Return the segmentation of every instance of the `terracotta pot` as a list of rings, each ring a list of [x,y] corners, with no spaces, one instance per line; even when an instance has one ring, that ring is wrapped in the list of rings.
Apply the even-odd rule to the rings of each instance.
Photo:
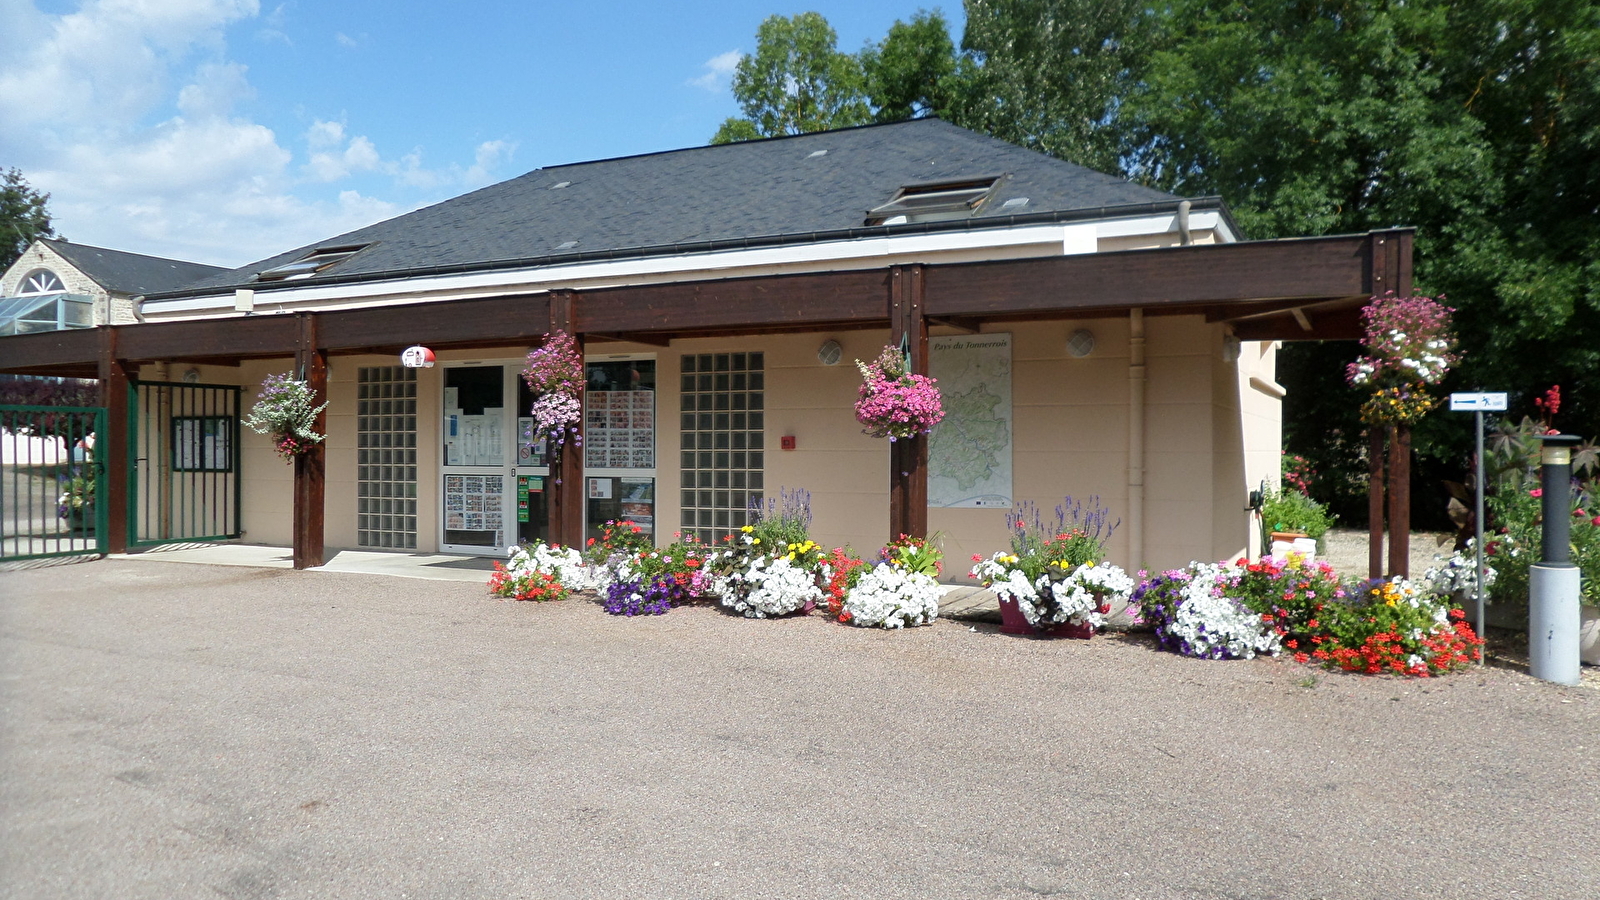
[[[999,598],[1002,622],[1000,632],[1010,634],[1031,635],[1041,637],[1061,637],[1088,640],[1095,634],[1094,625],[1083,624],[1063,623],[1041,629],[1029,624],[1016,601],[1008,598]],[[1109,604],[1103,604],[1099,611],[1103,613],[1109,610]]]

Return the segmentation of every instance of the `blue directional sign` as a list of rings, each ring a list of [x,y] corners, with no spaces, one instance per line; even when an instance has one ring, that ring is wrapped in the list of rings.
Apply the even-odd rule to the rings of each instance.
[[[1506,411],[1508,407],[1506,392],[1471,392],[1469,393],[1451,393],[1450,398],[1450,410],[1455,411],[1500,412]]]

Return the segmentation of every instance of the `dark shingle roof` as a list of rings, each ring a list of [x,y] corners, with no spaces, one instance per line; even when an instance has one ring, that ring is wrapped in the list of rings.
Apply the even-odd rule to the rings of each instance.
[[[41,239],[43,243],[108,291],[135,295],[177,290],[203,279],[228,271],[221,267],[72,243],[58,239]]]
[[[303,247],[200,281],[182,294],[273,285],[252,282],[255,273],[299,259],[317,247],[366,244],[371,246],[312,279],[287,283],[297,285],[393,277],[410,274],[535,265],[595,258],[623,258],[782,243],[917,229],[968,228],[1008,223],[1018,212],[1028,217],[1103,208],[1176,203],[1177,198],[933,119],[910,121],[544,168],[405,215]],[[868,210],[889,201],[903,185],[996,175],[1006,178],[974,219],[935,225],[862,227]],[[1011,198],[1028,198],[1026,206],[1002,208]]]

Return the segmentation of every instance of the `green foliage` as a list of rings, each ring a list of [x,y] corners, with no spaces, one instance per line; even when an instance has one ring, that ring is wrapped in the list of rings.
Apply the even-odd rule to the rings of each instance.
[[[727,119],[711,142],[725,143],[757,137],[790,135],[862,124],[871,120],[865,92],[865,80],[859,59],[836,50],[837,34],[822,15],[807,11],[788,18],[778,15],[768,17],[758,28],[756,53],[742,57],[735,70],[732,89],[745,117]]]
[[[1543,528],[1542,497],[1536,495],[1538,488],[1537,478],[1514,471],[1501,477],[1496,493],[1486,498],[1492,530],[1485,540],[1486,563],[1496,572],[1490,595],[1497,602],[1524,603],[1528,601],[1530,566],[1540,558]],[[1600,509],[1600,480],[1591,479],[1579,485],[1573,494],[1570,506],[1570,549],[1573,563],[1582,571],[1581,596],[1583,604],[1600,606]]]
[[[884,547],[880,554],[880,559],[912,574],[923,574],[936,578],[941,574],[943,553],[932,540],[906,535],[902,535],[894,541]]]
[[[1140,14],[1145,5],[1134,0],[967,0],[959,92],[950,118],[957,124],[1103,172],[1117,173],[1128,148],[1125,134],[1117,125],[1120,105],[1132,87],[1147,45],[1150,20]]]
[[[1456,306],[1464,357],[1455,382],[1511,391],[1525,410],[1534,393],[1559,382],[1567,393],[1568,430],[1600,431],[1600,383],[1590,377],[1600,359],[1600,86],[1600,6],[1592,0],[1430,0],[1402,3],[1381,0],[1230,2],[1179,0],[1163,16],[1138,89],[1128,96],[1123,139],[1130,172],[1147,183],[1183,194],[1221,193],[1253,238],[1351,232],[1397,224],[1418,226],[1416,285]],[[1300,389],[1336,394],[1337,371],[1328,367],[1320,381]],[[1444,453],[1429,434],[1418,434],[1416,445],[1424,456]],[[1304,421],[1314,434],[1333,421],[1319,414]],[[1314,444],[1290,438],[1291,449],[1314,454]]]
[[[47,207],[50,194],[38,192],[29,185],[18,169],[0,170],[0,270],[4,270],[17,260],[35,239],[56,237]]]
[[[961,87],[958,81],[958,59],[947,21],[939,11],[929,12],[920,9],[909,23],[896,20],[881,43],[867,45],[858,56],[865,80],[865,90],[874,110],[873,119],[880,122],[905,120],[931,114],[948,118]]]
[[[1320,540],[1332,524],[1334,518],[1325,505],[1294,489],[1280,486],[1266,492],[1263,498],[1262,518],[1268,532],[1303,532],[1311,538]]]

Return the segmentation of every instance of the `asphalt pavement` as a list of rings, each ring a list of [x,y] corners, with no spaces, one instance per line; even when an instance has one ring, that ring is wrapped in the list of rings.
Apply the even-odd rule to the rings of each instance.
[[[1160,654],[1140,636],[1071,641],[1002,636],[993,624],[946,621],[904,632],[853,629],[821,618],[752,621],[697,607],[645,619],[613,618],[592,602],[529,604],[492,600],[478,582],[113,559],[0,573],[0,897],[11,898],[984,898],[1592,898],[1600,894],[1600,689],[1551,685],[1496,667],[1438,680],[1404,681],[1329,673],[1281,660],[1217,663]]]

